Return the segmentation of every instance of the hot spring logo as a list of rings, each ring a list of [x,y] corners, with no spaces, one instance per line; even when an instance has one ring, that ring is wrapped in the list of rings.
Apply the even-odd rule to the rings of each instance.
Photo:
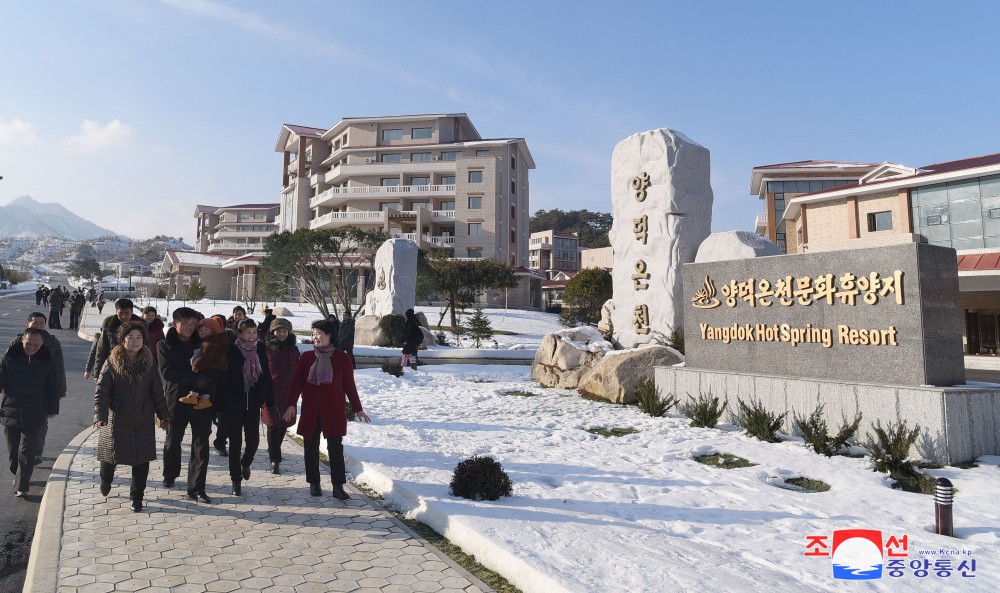
[[[882,531],[874,530],[852,529],[854,530],[838,530],[833,532],[832,558],[834,579],[847,580],[864,580],[881,579],[883,570]]]

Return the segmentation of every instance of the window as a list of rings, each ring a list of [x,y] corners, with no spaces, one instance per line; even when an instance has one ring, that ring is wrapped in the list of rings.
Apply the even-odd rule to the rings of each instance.
[[[412,128],[411,133],[411,139],[428,139],[432,138],[432,127],[427,127],[425,128]]]
[[[892,215],[891,211],[870,213],[867,215],[868,227],[868,232],[875,232],[888,230],[892,230]]]
[[[455,185],[455,176],[443,176],[441,180],[441,184],[444,185]]]
[[[401,154],[397,153],[391,154],[384,154],[380,155],[380,162],[385,163],[401,163]]]
[[[515,169],[516,171],[516,156],[512,155],[511,158],[511,169]]]
[[[510,186],[510,192],[512,195],[516,194],[516,183],[513,181],[511,181]]]
[[[468,209],[482,209],[482,196],[470,196],[468,199]]]
[[[400,186],[400,178],[381,178],[380,183],[381,187]]]
[[[398,140],[402,139],[402,129],[383,129],[382,132],[382,140],[385,141]]]
[[[471,247],[467,249],[467,257],[472,258],[483,258],[483,248],[479,247]]]
[[[931,215],[926,218],[926,224],[929,226],[934,226],[943,224],[942,215]]]
[[[410,185],[418,186],[429,185],[429,177],[411,177],[410,181]]]
[[[433,160],[432,153],[428,152],[422,152],[418,153],[411,153],[410,158],[411,162],[429,162]]]
[[[441,154],[441,161],[454,161],[462,155],[462,151],[442,151]]]
[[[482,234],[482,223],[468,223],[468,236],[477,236]]]
[[[441,205],[441,210],[450,211],[456,210],[455,209],[455,202],[453,201],[448,201],[446,202],[442,202]]]
[[[490,157],[491,155],[489,150],[476,150],[476,157]]]
[[[468,171],[468,183],[483,183],[483,171]]]
[[[388,209],[388,208],[392,208],[396,210],[402,210],[402,205],[398,202],[380,202],[379,207],[379,211],[384,211]]]

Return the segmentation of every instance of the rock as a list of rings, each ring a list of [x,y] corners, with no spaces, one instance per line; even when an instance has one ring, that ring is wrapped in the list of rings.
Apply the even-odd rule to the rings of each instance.
[[[379,324],[380,318],[373,315],[364,315],[356,318],[355,323],[355,345],[368,345],[386,347],[392,347],[391,341],[382,330]],[[421,313],[417,313],[418,321],[422,324],[421,328],[424,336],[423,344],[425,348],[437,344],[435,335],[426,327],[426,319]]]
[[[610,352],[601,359],[580,380],[578,391],[583,395],[594,398],[605,399],[614,403],[626,404],[635,403],[635,389],[644,380],[654,378],[654,366],[670,366],[683,361],[683,356],[675,350],[665,346],[653,345],[627,350]]]
[[[426,327],[421,327],[422,332],[424,338],[422,344],[423,348],[428,348],[437,345],[437,340],[435,335]]]
[[[612,157],[612,213],[614,221],[609,236],[614,253],[613,282],[614,308],[611,317],[615,340],[626,348],[653,341],[654,331],[668,335],[672,328],[683,327],[684,294],[682,284],[681,265],[694,261],[699,245],[710,234],[713,194],[710,183],[710,155],[708,150],[675,130],[659,129],[636,134],[622,141],[615,147]]]
[[[532,379],[545,386],[570,389],[576,388],[581,377],[607,352],[613,349],[613,345],[604,339],[596,328],[590,326],[564,330],[546,335],[536,353],[532,367]]]
[[[613,299],[609,299],[602,305],[601,312],[601,319],[597,326],[598,331],[604,336],[612,336],[614,333],[614,327],[611,318],[615,308]]]
[[[272,308],[272,314],[278,317],[293,317],[294,315],[290,310],[285,307],[281,306],[276,306]]]
[[[365,314],[380,317],[387,314],[403,314],[406,310],[414,307],[417,269],[417,244],[407,239],[396,238],[385,241],[376,253],[374,265],[375,285],[366,296],[365,307]]]
[[[762,257],[776,255],[781,255],[779,248],[767,238],[748,231],[731,231],[712,234],[704,240],[698,250],[694,263],[701,263]]]

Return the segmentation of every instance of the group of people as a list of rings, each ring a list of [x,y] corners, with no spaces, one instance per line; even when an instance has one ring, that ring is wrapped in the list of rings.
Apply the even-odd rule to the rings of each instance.
[[[141,511],[151,463],[156,457],[156,425],[165,431],[162,484],[171,489],[182,471],[182,440],[190,426],[192,441],[187,473],[187,495],[191,500],[210,503],[206,487],[212,425],[216,425],[215,450],[227,457],[233,496],[241,496],[259,446],[260,422],[264,420],[271,473],[280,473],[282,443],[289,427],[298,421],[297,432],[305,441],[306,478],[311,496],[322,496],[319,456],[320,440],[326,437],[334,498],[348,500],[342,440],[347,428],[346,401],[361,421],[371,422],[361,403],[354,380],[354,362],[348,352],[338,348],[341,323],[333,317],[312,323],[312,349],[301,354],[289,320],[275,317],[268,308],[260,326],[239,306],[228,319],[221,315],[205,316],[188,306],[176,309],[167,328],[151,306],[136,316],[132,300],[125,298],[115,301],[115,313],[105,320],[91,350],[84,377],[95,379],[94,426],[99,428],[97,457],[100,462],[100,491],[109,496],[117,465],[131,465],[130,499],[132,511]],[[40,461],[48,420],[59,414],[59,401],[67,391],[59,341],[45,330],[46,316],[38,312],[30,314],[25,332],[13,340],[0,362],[0,424],[4,425],[16,495],[25,498],[34,467]]]
[[[306,480],[312,496],[322,496],[318,446],[322,437],[327,438],[333,497],[347,500],[342,438],[346,433],[346,400],[361,420],[370,421],[357,394],[350,355],[336,348],[340,324],[333,318],[312,323],[313,350],[300,354],[290,321],[268,314],[260,327],[240,306],[229,319],[219,315],[206,317],[188,306],[174,310],[171,324],[157,344],[155,357],[150,350],[146,321],[131,314],[132,302],[124,298],[115,303],[117,313],[105,322],[95,357],[97,389],[95,397],[95,425],[101,428],[97,453],[101,464],[101,493],[109,495],[116,465],[132,465],[131,509],[141,511],[150,462],[156,457],[153,418],[167,432],[163,455],[163,486],[171,489],[182,472],[182,439],[190,426],[192,445],[187,471],[187,495],[191,500],[210,503],[206,488],[212,422],[217,423],[215,446],[227,458],[233,496],[241,496],[243,482],[251,478],[251,469],[259,444],[261,416],[267,427],[267,443],[271,472],[280,474],[281,447],[287,428],[296,422],[299,398],[303,401],[297,432],[305,441]]]
[[[49,309],[48,326],[52,329],[64,329],[61,325],[61,315],[68,304],[70,310],[69,319],[69,327],[65,329],[78,330],[84,308],[88,302],[93,302],[97,295],[92,287],[89,291],[90,296],[81,289],[77,289],[71,292],[67,288],[60,285],[53,289],[45,286],[39,287],[35,292],[35,301],[38,306],[47,305]]]

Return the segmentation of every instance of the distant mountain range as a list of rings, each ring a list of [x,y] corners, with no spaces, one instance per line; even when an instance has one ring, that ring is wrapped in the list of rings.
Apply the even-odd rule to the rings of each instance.
[[[27,196],[23,196],[0,208],[0,262],[26,271],[35,270],[41,273],[62,273],[75,258],[92,257],[102,262],[130,259],[145,259],[152,262],[162,261],[166,249],[187,250],[193,249],[176,238],[163,236],[142,240],[135,240],[99,226],[74,214],[59,204],[38,202]]]

